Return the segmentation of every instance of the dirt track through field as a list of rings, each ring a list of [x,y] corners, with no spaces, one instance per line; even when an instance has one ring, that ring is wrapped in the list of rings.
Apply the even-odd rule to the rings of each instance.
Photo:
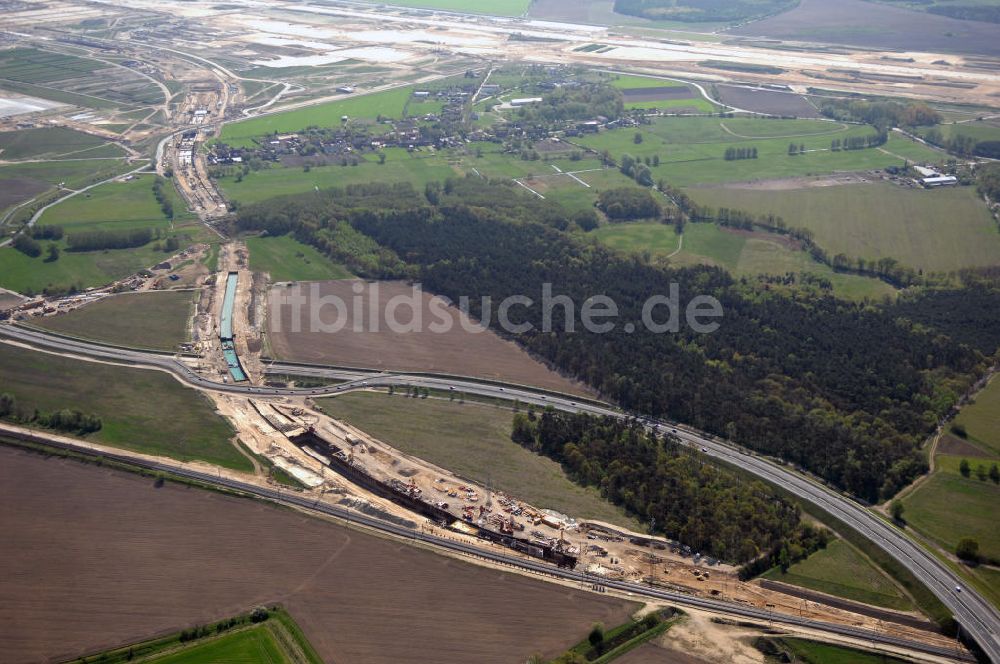
[[[325,661],[357,664],[423,661],[444,662],[518,662],[537,650],[550,658],[582,637],[595,620],[611,626],[624,621],[635,605],[476,566],[256,502],[169,484],[157,489],[149,478],[0,447],[0,557],[6,566],[0,587],[0,662],[66,661],[88,653],[226,617],[263,603],[283,602]]]

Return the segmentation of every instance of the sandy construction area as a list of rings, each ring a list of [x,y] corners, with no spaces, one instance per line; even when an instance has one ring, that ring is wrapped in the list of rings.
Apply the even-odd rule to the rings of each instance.
[[[325,661],[367,663],[419,661],[466,663],[523,661],[534,651],[550,657],[582,638],[595,620],[611,626],[625,621],[636,605],[465,563],[259,503],[169,484],[157,489],[149,478],[0,447],[0,530],[0,557],[6,564],[0,592],[0,662],[65,661],[93,651],[225,617],[261,603],[283,602]]]
[[[388,322],[393,319],[406,326],[413,322],[413,308],[402,303],[394,312],[387,306],[395,296],[409,297],[413,292],[408,284],[400,282],[378,282],[374,284],[358,280],[340,280],[301,285],[301,292],[309,301],[297,311],[286,296],[293,290],[280,285],[272,288],[266,327],[270,348],[278,359],[331,365],[404,371],[425,371],[502,380],[578,394],[592,394],[587,388],[550,370],[512,342],[504,340],[491,332],[468,332],[462,325],[475,326],[454,307],[432,309],[432,296],[424,291],[419,298],[420,322],[419,331],[393,331]],[[345,304],[344,318],[339,319],[335,305],[327,304],[318,309],[312,306],[323,298],[335,297]],[[341,323],[339,331],[323,331],[311,322],[312,311],[317,311],[320,324],[334,327]],[[449,331],[436,333],[430,326],[440,320],[439,313],[447,318]],[[293,317],[299,320],[298,332],[293,326]],[[376,325],[368,314],[376,312]]]

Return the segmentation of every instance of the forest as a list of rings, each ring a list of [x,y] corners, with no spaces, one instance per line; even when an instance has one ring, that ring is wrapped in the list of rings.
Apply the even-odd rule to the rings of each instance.
[[[759,481],[743,481],[739,476],[711,464],[685,448],[674,437],[651,434],[638,421],[557,413],[549,409],[538,415],[531,411],[515,415],[512,439],[524,447],[558,461],[573,480],[583,485],[597,487],[608,501],[621,506],[646,524],[700,553],[735,562],[749,561],[785,542],[798,527],[799,509],[778,496],[773,489]]]
[[[432,193],[433,203],[405,185],[369,185],[269,201],[240,210],[236,224],[239,229],[289,232],[346,262],[359,275],[375,278],[408,278],[421,281],[426,289],[448,297],[471,296],[473,315],[480,316],[479,296],[490,295],[495,303],[514,294],[538,295],[544,282],[579,305],[594,294],[607,294],[617,303],[620,321],[640,321],[643,306],[650,294],[668,294],[675,283],[682,303],[697,295],[713,295],[723,306],[724,318],[717,332],[701,335],[685,327],[673,334],[655,334],[641,326],[631,335],[620,325],[609,333],[565,332],[558,314],[554,331],[542,332],[541,307],[512,309],[513,323],[530,322],[535,329],[511,338],[537,357],[595,387],[601,394],[631,411],[676,420],[797,464],[868,501],[889,496],[927,469],[919,445],[989,363],[982,352],[894,312],[813,292],[765,288],[709,266],[669,269],[633,255],[620,254],[560,228],[567,220],[548,222],[552,209],[506,184],[472,179],[451,181]],[[371,240],[361,264],[329,241],[329,232],[345,222],[361,237]],[[1000,304],[995,288],[986,295]]]
[[[922,102],[871,101],[846,99],[823,99],[818,108],[825,116],[838,120],[864,123],[875,126],[881,134],[895,127],[906,127],[929,126],[938,124],[942,119],[939,113]]]

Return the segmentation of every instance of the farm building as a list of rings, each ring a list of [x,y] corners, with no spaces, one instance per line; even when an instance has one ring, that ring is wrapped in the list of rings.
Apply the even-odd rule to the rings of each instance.
[[[523,106],[540,102],[543,100],[539,97],[532,97],[530,98],[525,98],[513,99],[510,101],[510,105],[515,107],[519,106]]]
[[[929,188],[944,186],[952,186],[958,184],[958,180],[955,176],[945,175],[934,175],[936,176],[926,177],[921,180],[922,185]]]

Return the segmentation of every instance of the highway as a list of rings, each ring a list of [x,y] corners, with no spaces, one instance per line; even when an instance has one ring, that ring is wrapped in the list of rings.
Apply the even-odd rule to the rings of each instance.
[[[649,426],[662,430],[668,429],[685,443],[710,456],[737,467],[781,488],[814,505],[853,528],[902,564],[931,590],[954,615],[964,633],[975,641],[991,661],[1000,663],[1000,616],[995,608],[965,583],[945,564],[894,526],[853,501],[820,484],[768,460],[749,454],[737,447],[681,425],[645,420]],[[511,386],[462,378],[375,372],[275,362],[266,367],[269,374],[288,374],[343,381],[334,385],[318,388],[275,388],[218,383],[202,376],[171,355],[123,349],[52,335],[18,326],[0,324],[0,337],[56,352],[73,354],[113,362],[145,366],[170,372],[182,381],[201,389],[253,396],[324,396],[369,387],[419,387],[510,400],[543,407],[550,406],[558,410],[604,416],[631,417],[626,413],[585,399],[518,386]],[[676,597],[674,593],[663,593],[663,599],[680,602]],[[752,610],[740,605],[734,605],[742,610]],[[628,584],[630,592],[639,592]]]
[[[588,585],[595,583],[637,596],[659,600],[678,606],[695,608],[762,622],[807,628],[873,643],[877,643],[948,658],[974,662],[970,656],[957,654],[955,649],[931,645],[848,626],[811,620],[729,601],[704,598],[652,587],[632,582],[612,580],[578,571],[560,568],[531,558],[510,556],[505,553],[420,531],[413,530],[300,495],[293,491],[281,491],[191,469],[178,464],[152,461],[112,452],[97,452],[90,448],[51,438],[43,433],[20,434],[7,432],[0,425],[0,433],[23,440],[103,458],[155,472],[161,472],[211,485],[219,486],[259,498],[329,516],[408,540],[547,576]]]

